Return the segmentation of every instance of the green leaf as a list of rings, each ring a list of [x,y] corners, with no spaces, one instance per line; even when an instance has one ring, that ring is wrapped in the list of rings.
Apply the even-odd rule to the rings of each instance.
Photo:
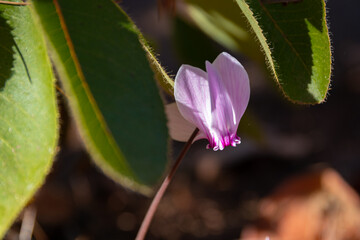
[[[57,115],[56,100],[54,88],[54,78],[52,74],[51,65],[46,52],[44,40],[35,24],[28,7],[24,6],[12,6],[0,4],[0,116],[0,239],[9,226],[42,183],[50,168],[54,156],[57,139]]]
[[[258,47],[258,43],[254,41],[248,30],[248,26],[237,5],[233,0],[186,0],[186,16],[189,16],[192,22],[201,30],[217,42],[222,45],[233,51],[238,51],[243,53],[250,57],[255,61],[263,63],[263,55]],[[188,38],[188,41],[196,41],[194,37]]]
[[[284,93],[290,100],[298,103],[313,104],[324,101],[329,87],[331,70],[331,56],[330,43],[326,21],[326,15],[325,4],[323,0],[304,0],[298,3],[280,4],[266,4],[259,1],[252,1],[236,0],[239,6],[256,36],[265,54],[269,67]]]
[[[45,1],[39,0],[33,2],[34,9],[40,20],[49,41],[51,55],[63,85],[73,114],[75,118],[86,146],[96,162],[106,174],[126,186],[144,193],[149,193],[150,187],[158,182],[164,171],[167,164],[168,135],[163,105],[151,66],[155,69],[158,77],[166,81],[170,92],[173,83],[156,60],[133,23],[128,17],[114,2],[101,0],[78,0]]]

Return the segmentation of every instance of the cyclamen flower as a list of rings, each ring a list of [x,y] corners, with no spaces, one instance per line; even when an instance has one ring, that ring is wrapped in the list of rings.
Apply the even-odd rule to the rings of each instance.
[[[167,111],[169,116],[170,132],[174,139],[179,140],[185,140],[184,135],[190,136],[188,130],[196,127],[200,130],[196,140],[201,139],[208,139],[209,143],[207,147],[216,150],[223,150],[225,146],[235,146],[241,142],[237,135],[237,131],[240,120],[244,113],[249,101],[250,93],[250,89],[248,76],[242,65],[233,57],[227,53],[221,53],[212,64],[206,60],[206,72],[198,68],[188,65],[182,65],[179,70],[175,79],[174,94],[177,107],[180,113],[186,120],[193,125],[185,129],[180,127],[179,118],[174,109],[174,104],[167,107]]]

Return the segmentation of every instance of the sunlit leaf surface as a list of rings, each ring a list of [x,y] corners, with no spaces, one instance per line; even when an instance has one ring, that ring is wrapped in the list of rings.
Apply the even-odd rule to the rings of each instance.
[[[52,74],[50,62],[46,54],[44,40],[35,24],[28,7],[24,6],[13,6],[0,4],[0,127],[0,239],[9,226],[42,183],[50,168],[55,151],[57,136],[57,113],[54,86],[54,78]]]
[[[300,2],[284,4],[280,3],[272,4],[266,4],[259,1],[255,1],[235,0],[245,16],[256,36],[265,54],[269,67],[284,93],[291,101],[302,103],[308,103],[312,104],[321,102],[325,99],[329,85],[331,68],[331,57],[330,44],[326,22],[326,15],[325,4],[323,0],[304,0]]]

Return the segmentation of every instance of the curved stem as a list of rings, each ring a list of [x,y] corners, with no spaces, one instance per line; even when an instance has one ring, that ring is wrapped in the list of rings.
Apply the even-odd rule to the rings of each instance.
[[[199,131],[199,130],[200,129],[196,128],[187,142],[176,161],[171,169],[171,170],[161,185],[152,201],[152,202],[147,212],[139,230],[135,240],[142,240],[144,239],[157,208],[165,192],[175,173],[181,162],[181,161],[189,149],[192,143]]]

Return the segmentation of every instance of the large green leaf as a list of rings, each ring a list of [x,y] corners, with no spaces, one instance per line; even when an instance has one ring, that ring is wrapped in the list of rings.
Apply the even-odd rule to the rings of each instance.
[[[326,15],[325,4],[323,0],[304,0],[297,3],[281,4],[266,4],[259,1],[254,1],[236,0],[240,8],[247,19],[251,27],[259,41],[267,59],[270,68],[285,94],[291,100],[300,103],[308,103],[312,104],[321,102],[325,99],[330,82],[331,62],[331,56],[330,43],[326,21]]]
[[[237,46],[239,50],[253,57],[253,44],[246,42],[245,34],[240,31],[246,26],[253,32],[265,55],[270,71],[287,97],[293,102],[309,104],[321,103],[325,99],[329,86],[331,71],[331,52],[330,43],[326,21],[326,15],[325,4],[323,0],[305,0],[295,3],[264,3],[260,0],[235,0],[214,1],[200,0],[187,0],[190,5],[189,12],[198,24],[200,19],[207,17],[201,27],[221,43],[233,49]],[[220,6],[239,5],[240,9],[237,15],[233,15],[236,8],[224,8]]]
[[[42,183],[51,166],[57,140],[57,115],[56,100],[54,88],[54,78],[52,74],[50,61],[45,50],[45,43],[32,19],[28,6],[12,6],[0,4],[0,127],[0,239],[20,211]]]
[[[169,79],[146,46],[142,37],[130,19],[114,2],[107,0],[80,0],[76,1],[68,0],[55,1],[38,0],[33,1],[34,13],[38,15],[49,41],[51,55],[65,90],[73,114],[76,120],[85,143],[96,162],[103,170],[107,174],[126,186],[142,192],[149,192],[149,186],[153,186],[163,174],[167,163],[168,136],[163,105],[156,83],[154,73],[150,67],[153,67],[162,79]],[[173,81],[168,80],[170,92]]]

